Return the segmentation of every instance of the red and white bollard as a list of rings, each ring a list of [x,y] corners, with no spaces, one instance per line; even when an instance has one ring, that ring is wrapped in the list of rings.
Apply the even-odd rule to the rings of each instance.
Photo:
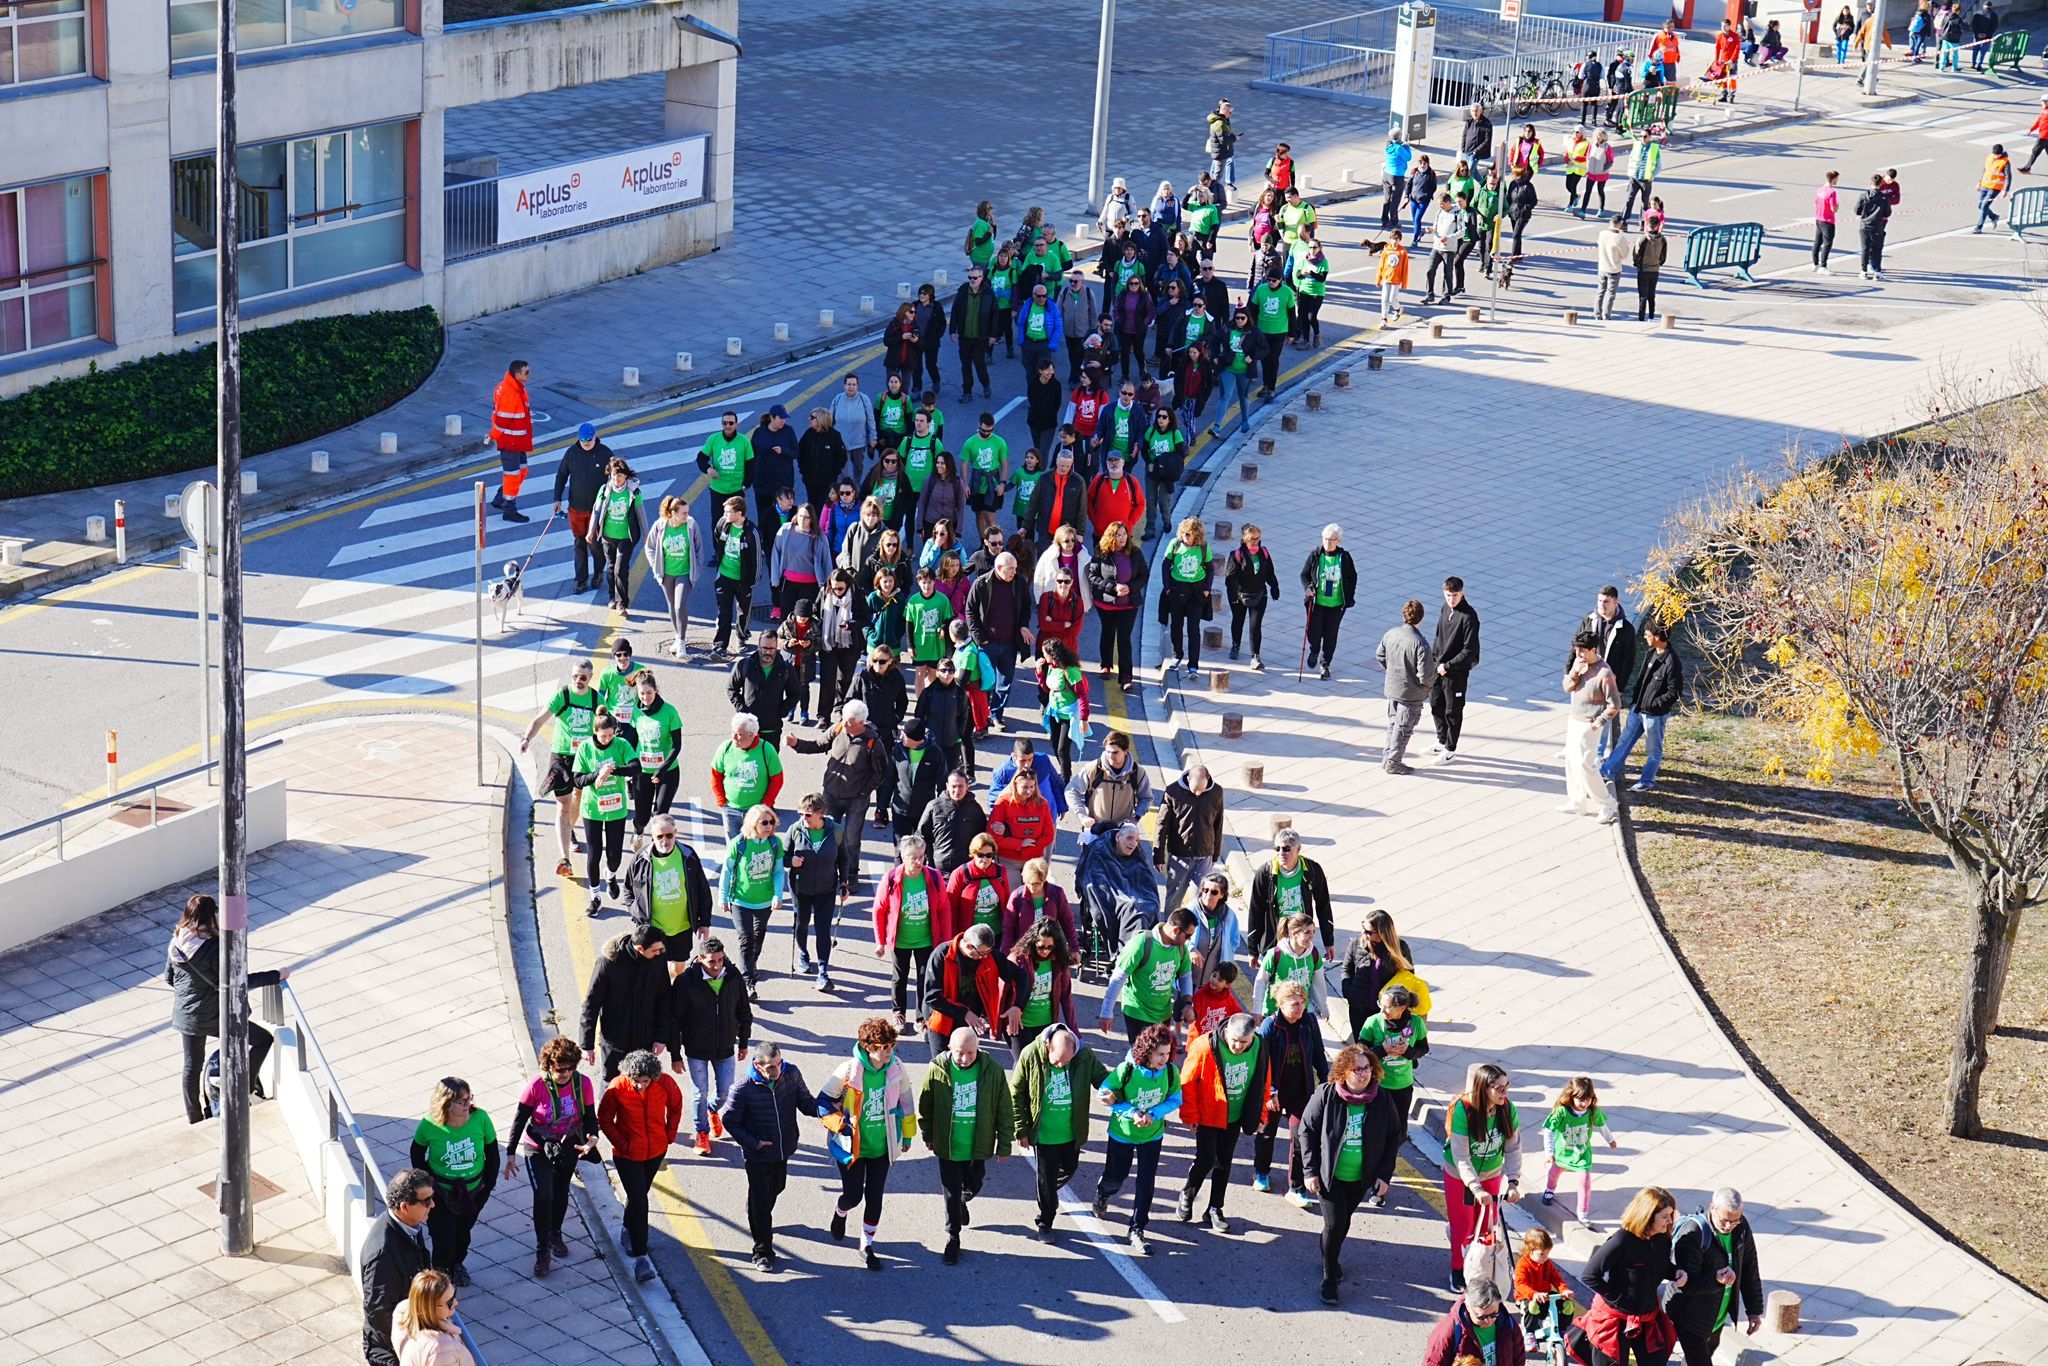
[[[117,499],[115,503],[115,551],[117,564],[125,565],[127,559],[125,541],[125,500]]]
[[[106,734],[107,791],[110,798],[114,796],[117,790],[117,731],[109,729]]]

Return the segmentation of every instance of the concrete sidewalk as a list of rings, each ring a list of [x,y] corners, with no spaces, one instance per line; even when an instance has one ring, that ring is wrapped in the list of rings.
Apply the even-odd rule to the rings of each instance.
[[[257,1205],[259,1251],[245,1260],[219,1256],[214,1207],[196,1188],[216,1171],[216,1126],[187,1126],[178,1095],[178,1050],[161,973],[171,925],[189,893],[213,888],[211,877],[171,887],[0,959],[0,1077],[38,1160],[0,1181],[0,1295],[11,1329],[0,1341],[0,1361],[338,1365],[360,1362],[361,1301],[332,1244],[276,1103],[256,1105],[254,1169],[284,1190]],[[503,784],[510,765],[493,746],[499,776],[480,788],[466,728],[416,719],[378,719],[302,728],[252,761],[252,783],[287,775],[291,782],[289,840],[251,859],[252,968],[292,967],[291,982],[387,1177],[407,1164],[409,1140],[436,1079],[464,1077],[504,1138],[532,1062],[502,926]],[[663,1361],[595,1247],[617,1230],[589,1230],[573,1212],[565,1229],[574,1254],[544,1282],[531,1279],[530,1197],[523,1179],[499,1184],[478,1229],[462,1311],[491,1366],[584,1359],[647,1366]],[[203,793],[168,789],[166,796],[203,802]]]
[[[1689,1210],[1724,1183],[1745,1192],[1767,1288],[1792,1289],[1804,1299],[1804,1331],[1792,1337],[1732,1335],[1723,1359],[1859,1363],[1967,1363],[1981,1355],[2048,1362],[2048,1305],[1944,1239],[1850,1168],[1757,1078],[1696,998],[1638,894],[1615,831],[1552,810],[1562,800],[1560,677],[1570,630],[1603,582],[1629,582],[1671,510],[1740,463],[1769,466],[1790,441],[1816,446],[1907,426],[1928,410],[1928,386],[1949,375],[1988,382],[1982,398],[2013,386],[2021,363],[2041,350],[2035,304],[2024,298],[1899,325],[1882,341],[1889,367],[1825,334],[1740,339],[1714,327],[1662,332],[1651,325],[1462,327],[1373,373],[1355,359],[1348,393],[1323,382],[1324,412],[1292,403],[1301,431],[1285,435],[1275,414],[1252,434],[1276,439],[1272,457],[1231,453],[1208,486],[1205,521],[1258,522],[1275,553],[1285,592],[1269,617],[1265,675],[1208,655],[1231,675],[1227,694],[1196,684],[1173,691],[1175,745],[1229,788],[1232,829],[1255,860],[1268,846],[1272,816],[1288,816],[1328,871],[1347,932],[1374,906],[1392,913],[1435,994],[1434,1050],[1420,1072],[1436,1110],[1477,1060],[1506,1065],[1531,1135],[1558,1084],[1577,1072],[1595,1076],[1622,1152],[1597,1160],[1594,1216],[1609,1230],[1629,1191],[1647,1182],[1669,1186]],[[1430,764],[1427,715],[1410,753],[1414,777],[1383,775],[1378,763],[1386,713],[1372,651],[1410,596],[1437,612],[1443,576],[1461,574],[1484,627],[1458,762]],[[1362,577],[1332,682],[1294,681],[1302,628],[1294,577],[1324,523],[1339,520]],[[1544,1167],[1532,1136],[1524,1184],[1540,1182]],[[1220,738],[1225,710],[1244,717],[1242,739]],[[1576,1231],[1565,1245],[1574,1265],[1596,1244]],[[1245,763],[1264,764],[1264,790],[1245,789]],[[1243,509],[1225,511],[1223,493],[1243,492]]]

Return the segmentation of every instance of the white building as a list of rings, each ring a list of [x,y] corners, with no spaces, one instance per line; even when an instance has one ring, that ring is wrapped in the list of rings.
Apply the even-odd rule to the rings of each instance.
[[[623,0],[445,26],[443,0],[238,0],[242,320],[251,327],[299,317],[434,305],[450,323],[716,249],[731,238],[735,67],[738,0]],[[0,5],[0,397],[57,378],[211,340],[214,321],[215,0],[40,0]],[[560,146],[542,167],[495,179],[489,166],[444,166],[445,110],[665,71],[664,140],[638,146]]]

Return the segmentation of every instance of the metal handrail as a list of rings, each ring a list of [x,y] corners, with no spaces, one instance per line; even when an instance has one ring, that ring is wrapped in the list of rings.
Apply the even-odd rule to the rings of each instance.
[[[316,1071],[328,1102],[330,1133],[345,1134],[362,1165],[366,1192],[373,1193],[378,1204],[385,1204],[387,1184],[366,1137],[311,1026],[303,1006],[287,978],[263,990],[276,992],[280,1013],[287,1009],[293,1023],[300,1070]],[[454,1318],[459,1334],[477,1366],[489,1366],[458,1310]]]
[[[212,761],[123,790],[17,828],[0,833],[0,844],[40,829],[146,792],[153,793],[161,787],[213,769],[220,762]],[[282,737],[272,739],[245,751],[245,755],[255,755],[283,743]]]

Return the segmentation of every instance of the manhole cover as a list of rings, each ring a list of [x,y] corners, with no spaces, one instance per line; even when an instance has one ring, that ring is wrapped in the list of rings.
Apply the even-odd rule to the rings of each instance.
[[[250,1177],[252,1204],[258,1204],[284,1193],[283,1188],[260,1174],[252,1171]],[[217,1181],[208,1181],[198,1188],[210,1200],[217,1200]]]
[[[114,822],[136,828],[147,828],[151,823],[151,803],[144,801],[122,803],[111,818]],[[190,806],[158,795],[155,804],[156,816],[159,820],[194,809]]]

